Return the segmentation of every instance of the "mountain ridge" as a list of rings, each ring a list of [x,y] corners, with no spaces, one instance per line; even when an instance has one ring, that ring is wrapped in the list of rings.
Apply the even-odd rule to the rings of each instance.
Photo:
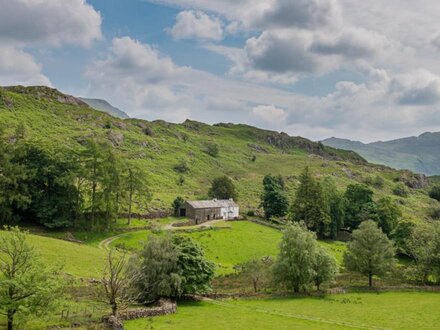
[[[350,150],[359,154],[370,162],[384,165],[399,169],[405,169],[432,176],[440,174],[440,132],[426,132],[416,136],[406,137],[388,141],[380,141],[369,143],[364,143],[347,139],[341,139],[333,137],[320,141],[325,145],[346,150]]]

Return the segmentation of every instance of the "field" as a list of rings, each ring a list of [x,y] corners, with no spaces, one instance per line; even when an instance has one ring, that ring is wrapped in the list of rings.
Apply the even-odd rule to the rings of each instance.
[[[440,318],[438,307],[440,303],[440,295],[435,293],[411,292],[390,292],[386,293],[356,293],[336,295],[323,297],[260,299],[249,300],[192,302],[179,305],[178,314],[146,320],[139,320],[126,322],[126,329],[131,330],[156,329],[264,329],[409,329],[438,329]]]
[[[182,233],[192,238],[201,244],[208,258],[217,264],[217,275],[233,273],[234,271],[233,267],[238,264],[243,263],[253,258],[260,258],[266,256],[276,257],[278,251],[278,247],[282,233],[278,230],[247,221],[239,221],[237,222],[219,222],[214,225],[213,228],[202,231],[187,232]],[[131,249],[139,249],[152,233],[146,230],[123,234],[112,242],[112,246],[124,246]],[[331,252],[340,263],[342,260],[342,255],[345,248],[345,244],[340,242],[322,241],[319,243]]]
[[[73,243],[57,239],[35,235],[29,235],[29,242],[38,252],[41,256],[43,261],[47,264],[53,266],[63,266],[63,271],[68,274],[78,277],[100,277],[102,273],[106,252],[95,247],[81,244]],[[5,231],[0,231],[0,235],[7,235]]]

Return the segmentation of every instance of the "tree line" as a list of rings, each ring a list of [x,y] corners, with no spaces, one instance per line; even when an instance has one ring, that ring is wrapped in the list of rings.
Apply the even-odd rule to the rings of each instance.
[[[8,142],[0,129],[0,224],[7,225],[25,222],[42,225],[49,228],[76,227],[83,227],[94,230],[108,228],[122,211],[126,212],[130,221],[133,206],[143,208],[142,202],[149,201],[149,193],[144,172],[132,163],[117,155],[108,143],[93,139],[86,140],[81,151],[69,150],[52,150],[45,145],[32,143],[26,139],[24,129],[21,125],[17,130],[13,143]]]
[[[352,231],[358,228],[363,221],[372,220],[376,221],[385,234],[390,235],[396,227],[401,216],[401,212],[397,204],[387,197],[374,201],[373,197],[374,193],[369,187],[363,184],[349,184],[344,193],[340,191],[329,176],[321,182],[315,179],[307,166],[299,178],[300,183],[293,201],[290,205],[286,194],[284,181],[281,176],[267,175],[263,180],[263,193],[261,199],[261,206],[265,213],[266,219],[288,216],[289,221],[298,222],[303,221],[308,229],[317,233],[318,237],[335,239],[342,228]]]

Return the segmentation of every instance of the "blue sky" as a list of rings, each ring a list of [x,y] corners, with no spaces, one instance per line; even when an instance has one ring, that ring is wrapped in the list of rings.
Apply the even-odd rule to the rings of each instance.
[[[343,0],[46,0],[14,0],[4,4],[0,13],[0,84],[49,85],[74,95],[103,98],[135,117],[151,120],[158,119],[180,122],[187,118],[212,123],[223,121],[245,123],[315,139],[337,136],[366,141],[388,139],[440,130],[440,64],[437,59],[440,51],[440,27],[437,22],[440,11],[440,4],[432,0],[422,0],[416,3],[408,0],[372,0],[367,3]]]

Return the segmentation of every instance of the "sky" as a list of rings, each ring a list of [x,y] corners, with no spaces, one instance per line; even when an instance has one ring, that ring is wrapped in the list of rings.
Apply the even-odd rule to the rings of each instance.
[[[366,142],[391,139],[440,130],[440,1],[432,0],[207,0],[0,0],[0,85],[47,85],[76,96],[102,98],[134,117],[150,120],[161,119],[173,122],[181,122],[188,118],[208,123],[226,122],[243,123],[318,140],[334,136]]]

